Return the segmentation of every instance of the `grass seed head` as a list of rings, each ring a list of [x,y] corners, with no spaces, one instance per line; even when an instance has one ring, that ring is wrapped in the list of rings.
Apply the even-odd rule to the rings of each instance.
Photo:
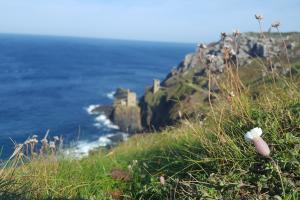
[[[233,31],[233,36],[236,37],[240,36],[241,35],[241,31],[240,33],[239,29],[237,29]]]
[[[264,17],[262,16],[264,15],[259,14],[255,14],[255,18],[259,21],[262,21]]]
[[[272,29],[273,28],[279,28],[280,24],[280,22],[278,21],[274,22],[271,24]]]

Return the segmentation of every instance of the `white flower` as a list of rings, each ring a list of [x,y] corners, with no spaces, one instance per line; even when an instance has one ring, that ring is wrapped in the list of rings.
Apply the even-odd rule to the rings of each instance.
[[[262,129],[257,127],[253,129],[252,129],[245,134],[245,139],[248,141],[254,142],[253,143],[257,152],[261,155],[265,157],[269,157],[270,153],[270,149],[268,145],[261,137],[262,133]]]
[[[262,134],[262,129],[257,127],[255,128],[254,128],[249,131],[245,134],[245,137],[246,141],[250,142],[251,141],[256,138],[260,137]]]

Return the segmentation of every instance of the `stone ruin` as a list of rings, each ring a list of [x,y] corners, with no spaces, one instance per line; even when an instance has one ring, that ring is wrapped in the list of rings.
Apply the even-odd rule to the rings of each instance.
[[[137,104],[137,96],[135,92],[131,92],[128,88],[127,90],[123,89],[118,89],[115,95],[114,107],[119,105],[129,107],[136,106]]]
[[[153,94],[154,94],[160,90],[160,80],[156,79],[153,80],[153,85],[152,90]]]
[[[136,94],[137,93],[133,92],[128,91],[127,97],[127,101],[126,104],[127,102],[126,106],[128,107],[135,106],[137,105],[137,101],[136,98],[137,100]]]

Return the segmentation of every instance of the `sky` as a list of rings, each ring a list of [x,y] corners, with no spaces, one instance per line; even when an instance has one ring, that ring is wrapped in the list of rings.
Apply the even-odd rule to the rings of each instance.
[[[232,32],[235,28],[243,32],[248,31],[258,31],[258,24],[253,15],[257,13],[264,15],[264,26],[266,30],[273,21],[281,21],[281,31],[300,31],[300,0],[187,0],[0,0],[0,33],[9,33],[51,35],[71,36],[136,40],[180,42],[207,42],[212,41],[218,38],[220,32]]]

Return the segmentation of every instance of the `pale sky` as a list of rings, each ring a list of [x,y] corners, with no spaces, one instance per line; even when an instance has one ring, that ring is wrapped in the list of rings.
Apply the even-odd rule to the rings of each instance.
[[[272,21],[281,21],[283,31],[300,31],[300,0],[209,0],[205,1],[199,0],[0,0],[0,33],[17,33],[72,36],[106,38],[158,41],[192,42],[211,41],[218,38],[220,32],[231,32],[237,28],[243,31],[258,31],[258,26],[257,21],[253,18],[255,13],[263,14],[265,18],[264,23],[266,30]]]

